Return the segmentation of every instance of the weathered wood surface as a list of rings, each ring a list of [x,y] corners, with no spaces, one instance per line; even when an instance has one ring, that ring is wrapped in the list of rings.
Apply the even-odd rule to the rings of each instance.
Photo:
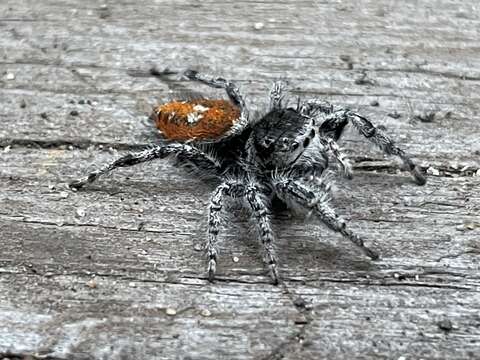
[[[449,358],[478,358],[480,351],[480,277],[478,261],[480,253],[480,160],[480,8],[476,1],[230,1],[75,1],[1,1],[0,6],[0,204],[0,357],[17,359],[27,355],[52,359],[152,359]],[[211,188],[162,161],[119,171],[76,194],[65,189],[65,182],[120,154],[159,139],[145,118],[151,107],[176,90],[196,87],[172,75],[158,79],[148,75],[151,66],[179,71],[188,67],[221,74],[240,83],[251,104],[262,105],[271,80],[287,79],[296,95],[318,96],[359,109],[385,128],[431,173],[426,186],[418,187],[388,159],[352,133],[344,144],[357,162],[354,181],[339,180],[335,206],[383,257],[371,263],[348,243],[319,224],[280,213],[274,220],[284,284],[270,286],[244,216],[234,208],[231,227],[225,227],[217,283],[206,282],[201,247],[205,228],[205,210]],[[421,121],[430,113],[436,114],[432,121]],[[402,116],[396,119],[386,115],[396,111]]]

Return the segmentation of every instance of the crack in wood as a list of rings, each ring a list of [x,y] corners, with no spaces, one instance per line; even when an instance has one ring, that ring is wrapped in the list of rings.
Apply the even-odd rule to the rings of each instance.
[[[60,139],[54,140],[26,139],[12,139],[4,138],[0,140],[0,149],[4,149],[8,146],[12,147],[44,149],[67,149],[71,150],[75,149],[84,150],[94,147],[100,151],[103,150],[107,151],[110,149],[118,150],[139,151],[143,150],[148,147],[151,143],[136,144],[126,143],[116,143],[92,141],[85,140],[83,141],[75,140],[77,141],[72,141]],[[162,142],[160,138],[158,142]]]
[[[26,274],[30,276],[37,276],[47,278],[74,276],[78,277],[113,278],[125,281],[144,283],[167,284],[177,284],[182,285],[181,279],[201,280],[203,283],[194,284],[188,283],[190,285],[204,286],[209,283],[207,276],[199,276],[189,275],[175,271],[160,271],[165,275],[165,279],[151,279],[112,273],[105,273],[85,271],[86,272],[60,272],[56,273],[50,270],[42,273],[36,270],[34,271],[0,271],[0,274]],[[327,277],[318,277],[314,279],[304,279],[300,282],[305,285],[316,283],[332,283],[362,285],[360,286],[401,287],[412,287],[463,290],[478,292],[480,291],[479,286],[473,284],[472,286],[445,283],[445,279],[439,279],[439,282],[433,283],[423,281],[415,281],[395,280],[387,277],[372,279],[335,278]],[[219,276],[214,282],[233,284],[266,285],[275,288],[265,274],[264,280],[248,280],[235,277],[231,277]],[[283,283],[282,287],[294,305],[295,297],[301,296],[297,294],[294,295],[285,290],[287,282],[293,284],[299,281],[289,276],[283,276]],[[255,277],[263,277],[259,274],[244,274],[250,278]],[[151,270],[145,269],[145,272],[151,272]],[[29,269],[29,266],[25,265],[25,269]]]
[[[14,139],[4,138],[0,140],[0,149],[5,149],[7,146],[12,147],[46,149],[66,149],[71,150],[78,149],[83,150],[95,148],[99,151],[109,151],[113,150],[122,151],[141,151],[151,145],[151,143],[142,143],[138,144],[124,143],[115,143],[92,141],[71,141],[59,139],[55,140]],[[371,158],[363,156],[351,156],[350,159],[354,163],[353,168],[359,170],[373,172],[382,172],[395,173],[399,168],[394,161]],[[452,164],[443,164],[436,167],[440,174],[434,176],[439,177],[445,176],[449,177],[454,176],[471,177],[476,176],[477,172],[480,171],[480,167],[470,166],[460,166],[456,163]],[[418,165],[425,172],[429,167]],[[162,139],[158,139],[158,143],[162,143]]]
[[[42,355],[24,352],[0,352],[0,359],[5,360],[66,360],[70,358],[68,358],[60,357],[48,355]]]
[[[453,72],[443,71],[439,71],[424,69],[419,67],[417,68],[380,68],[364,69],[370,72],[397,72],[414,73],[430,75],[453,79],[461,80],[466,81],[480,81],[480,76],[474,76],[462,74],[457,74]]]
[[[127,228],[115,226],[111,226],[100,224],[77,223],[57,222],[52,221],[32,220],[28,219],[24,216],[13,216],[6,214],[0,213],[0,216],[4,216],[8,220],[14,222],[18,222],[28,224],[35,224],[47,226],[64,227],[88,227],[105,229],[110,230],[115,230],[129,232],[153,233],[160,234],[171,234],[175,231],[167,230],[159,230],[145,229],[144,227],[145,223],[139,228],[138,224],[135,228]]]
[[[440,257],[435,261],[439,262],[444,259],[455,259],[461,256],[469,254],[475,254],[480,255],[480,251],[476,250],[466,250],[453,254],[448,254]]]
[[[284,342],[275,348],[266,356],[261,359],[263,360],[280,360],[289,355],[291,355],[295,352],[299,353],[306,342],[306,335],[308,327],[313,322],[312,307],[308,305],[306,300],[301,295],[293,293],[287,285],[287,281],[283,281],[280,285],[282,286],[284,292],[290,300],[295,309],[298,311],[301,318],[295,320],[295,326],[299,328],[297,332],[293,334]]]

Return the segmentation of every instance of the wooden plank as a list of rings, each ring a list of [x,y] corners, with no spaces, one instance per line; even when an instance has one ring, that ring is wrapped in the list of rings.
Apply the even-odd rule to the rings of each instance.
[[[235,227],[225,232],[218,283],[209,286],[205,279],[204,265],[199,247],[203,237],[208,186],[189,178],[162,162],[148,164],[140,169],[121,169],[114,176],[78,193],[65,192],[63,175],[74,176],[91,161],[92,151],[13,149],[2,155],[9,176],[2,174],[2,225],[4,238],[13,240],[2,245],[2,294],[10,327],[7,339],[10,345],[23,338],[25,329],[18,318],[28,309],[39,320],[30,328],[32,340],[19,349],[32,350],[60,336],[68,342],[77,337],[78,342],[52,345],[48,350],[57,356],[66,356],[76,347],[98,356],[105,343],[116,344],[116,351],[149,353],[161,346],[166,359],[172,356],[179,346],[173,335],[191,339],[185,353],[214,358],[213,348],[203,349],[197,343],[205,336],[230,337],[235,346],[221,344],[217,349],[228,358],[269,355],[262,347],[283,353],[286,339],[290,350],[332,356],[353,351],[368,354],[414,354],[429,340],[439,353],[467,341],[458,357],[468,355],[478,345],[463,338],[479,326],[477,297],[479,288],[477,230],[480,200],[476,190],[479,178],[431,178],[426,187],[418,187],[399,175],[359,173],[352,182],[341,181],[335,203],[356,230],[364,235],[382,255],[381,260],[372,264],[347,243],[320,225],[283,214],[273,222],[278,234],[278,247],[285,284],[280,288],[270,286],[262,268],[257,245],[250,240],[245,217],[234,211]],[[132,321],[146,342],[126,344],[114,339],[135,335],[125,328]],[[446,319],[455,324],[456,331],[446,336],[437,324]],[[95,329],[109,328],[110,335],[97,343]],[[180,312],[171,325],[165,312],[170,306]],[[204,306],[209,312],[227,312],[225,316],[203,319]],[[317,339],[326,327],[336,330],[331,335]],[[360,334],[348,343],[344,337],[348,331]],[[51,298],[56,299],[45,316],[42,310]],[[187,329],[194,327],[200,339],[191,338]],[[401,332],[407,339],[401,344],[393,345]],[[295,340],[297,335],[311,344],[305,347]],[[372,322],[371,329],[363,334],[364,321]],[[155,334],[166,332],[167,346]],[[98,160],[104,161],[114,155],[103,152]],[[307,308],[292,306],[295,301],[307,304]],[[260,336],[262,340],[256,346],[248,345]],[[233,293],[236,304],[226,305]],[[280,333],[271,334],[272,327],[282,329]],[[251,313],[251,306],[261,313]]]
[[[272,80],[281,77],[289,81],[296,93],[322,96],[336,103],[361,108],[378,123],[386,126],[411,153],[428,161],[452,158],[472,166],[480,150],[476,135],[480,130],[473,118],[479,111],[480,75],[476,73],[478,58],[472,55],[480,41],[471,30],[478,19],[465,4],[459,9],[454,2],[444,1],[438,12],[428,17],[428,8],[398,7],[390,4],[364,3],[359,14],[354,5],[316,4],[314,12],[308,12],[311,2],[297,3],[295,12],[287,2],[265,6],[259,3],[217,4],[215,12],[209,12],[206,4],[198,4],[161,2],[153,9],[148,3],[141,6],[124,3],[108,10],[112,14],[102,19],[104,27],[95,26],[105,10],[87,2],[81,9],[73,1],[67,9],[49,2],[29,13],[26,8],[10,5],[3,23],[9,35],[4,41],[4,63],[8,73],[15,74],[15,81],[3,81],[2,97],[6,100],[1,115],[7,125],[0,130],[0,140],[5,144],[9,140],[23,143],[28,140],[83,145],[87,143],[139,144],[158,141],[144,120],[153,105],[168,97],[168,90],[193,86],[178,83],[178,76],[165,77],[163,83],[146,75],[152,66],[181,70],[188,66],[219,73],[242,84],[252,103],[261,105]],[[233,21],[242,11],[242,6],[258,6],[260,13],[250,10],[243,21]],[[145,23],[152,13],[163,14],[161,30],[154,24]],[[429,113],[437,114],[432,124],[415,120],[415,115],[425,116]],[[196,20],[179,24],[180,19],[172,13],[190,10],[185,16]],[[83,31],[75,32],[64,26],[65,16]],[[465,27],[460,40],[451,37],[461,24]],[[41,38],[28,39],[24,34],[45,33]],[[246,59],[259,58],[253,69]],[[396,112],[403,116],[396,120],[386,116]],[[175,44],[181,44],[181,52],[170,51]],[[368,75],[367,81],[357,82],[363,72]],[[374,99],[379,102],[380,108],[368,106]],[[227,52],[217,50],[230,41]],[[312,29],[314,24],[315,32],[304,34],[301,29]],[[291,22],[287,20],[295,14],[303,14]],[[258,31],[254,25],[259,22],[265,26]],[[22,100],[27,104],[25,109],[18,109]],[[355,22],[351,17],[352,13],[361,16]],[[27,44],[19,48],[16,43],[23,40]],[[317,22],[319,13],[327,21]],[[209,43],[209,47],[199,47],[198,43]],[[80,116],[70,116],[71,111],[77,111]],[[94,47],[86,47],[85,42],[93,43]],[[338,25],[329,21],[334,16]],[[83,100],[93,104],[77,104]],[[213,20],[220,15],[223,21]]]
[[[478,239],[480,229],[479,120],[480,61],[478,57],[480,14],[474,0],[325,2],[187,1],[118,1],[102,5],[94,1],[5,1],[0,3],[0,123],[0,245],[0,358],[18,359],[28,355],[51,359],[157,359],[442,358],[457,359],[474,358],[480,350]],[[284,283],[277,287],[270,285],[245,214],[235,205],[229,211],[229,225],[223,227],[218,282],[207,283],[202,252],[208,199],[212,187],[161,161],[119,171],[77,193],[66,189],[66,182],[107,161],[160,139],[146,118],[152,106],[168,98],[173,91],[200,88],[173,74],[156,79],[148,71],[153,67],[177,71],[190,67],[223,75],[239,83],[252,105],[262,108],[271,82],[279,77],[288,81],[294,95],[317,96],[358,109],[380,123],[432,174],[426,186],[418,188],[391,158],[386,158],[350,131],[344,144],[355,161],[356,175],[352,182],[339,178],[333,203],[343,217],[382,255],[379,261],[371,262],[349,244],[315,221],[280,211],[273,220]]]

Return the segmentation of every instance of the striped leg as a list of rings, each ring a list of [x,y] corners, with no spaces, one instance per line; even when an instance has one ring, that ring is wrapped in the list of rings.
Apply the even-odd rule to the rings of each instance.
[[[352,177],[352,167],[349,160],[344,152],[340,148],[336,142],[336,141],[329,137],[320,137],[320,140],[324,145],[333,155],[340,165],[342,169],[343,173],[346,178],[351,179]]]
[[[224,89],[232,102],[239,107],[242,113],[246,110],[245,102],[238,88],[235,84],[220,77],[213,77],[198,73],[197,71],[192,70],[188,70],[183,73],[188,79],[198,81],[215,88],[219,88]]]
[[[370,141],[384,151],[386,154],[399,156],[414,178],[418,185],[423,185],[426,183],[426,179],[419,168],[402,149],[400,149],[388,135],[381,130],[377,128],[368,120],[364,117],[353,112],[345,111],[345,115],[358,131]]]
[[[378,259],[379,255],[374,251],[365,246],[363,240],[349,229],[347,227],[344,221],[338,217],[333,208],[330,207],[328,203],[328,192],[318,195],[311,191],[306,187],[292,180],[285,179],[276,181],[275,186],[277,193],[280,198],[288,203],[292,202],[314,212],[319,218],[324,223],[331,229],[340,233],[354,244],[373,260]]]
[[[396,155],[403,161],[414,178],[417,184],[422,185],[426,184],[426,179],[419,168],[402,149],[398,147],[395,143],[386,133],[379,129],[366,118],[352,111],[335,107],[327,102],[315,99],[304,102],[300,108],[301,113],[308,116],[315,117],[319,116],[323,118],[319,128],[320,133],[332,138],[336,141],[340,138],[346,125],[350,123],[367,139],[389,155]]]
[[[234,198],[244,198],[249,205],[255,225],[258,231],[259,237],[263,247],[264,258],[264,262],[268,265],[271,278],[274,284],[278,284],[279,279],[278,276],[276,255],[273,247],[274,237],[268,214],[268,209],[261,195],[259,188],[255,184],[238,181],[226,181],[217,187],[211,199],[209,208],[208,229],[206,249],[208,260],[208,272],[209,280],[213,281],[215,275],[218,256],[217,240],[221,218],[220,213],[223,207],[223,203],[226,196]]]
[[[84,177],[73,181],[68,186],[73,189],[79,189],[85,185],[93,182],[103,175],[117,168],[131,166],[156,159],[161,159],[174,154],[182,162],[187,162],[197,168],[213,174],[220,174],[220,166],[211,159],[203,152],[189,145],[181,144],[170,144],[163,146],[157,145],[142,151],[128,154],[116,160],[101,167],[100,169],[93,171]]]
[[[274,82],[269,94],[269,110],[271,111],[277,109],[281,109],[283,104],[282,103],[285,97],[285,87],[286,89],[285,83],[281,81],[276,81],[278,82]]]

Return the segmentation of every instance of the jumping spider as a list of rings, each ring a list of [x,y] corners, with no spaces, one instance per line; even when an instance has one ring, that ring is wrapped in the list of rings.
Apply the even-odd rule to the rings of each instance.
[[[274,236],[270,223],[270,211],[273,199],[279,200],[290,207],[302,208],[314,214],[331,229],[342,234],[372,259],[378,259],[378,254],[364,245],[363,240],[349,229],[329,204],[330,180],[326,175],[328,167],[329,155],[335,159],[346,177],[350,178],[352,173],[350,162],[337,144],[346,125],[350,123],[362,135],[389,155],[396,155],[401,158],[419,186],[425,184],[426,180],[412,160],[381,130],[364,117],[348,109],[334,106],[318,99],[300,100],[293,108],[285,105],[285,89],[282,83],[274,83],[269,95],[269,108],[262,117],[250,116],[243,97],[235,84],[222,78],[212,77],[189,70],[183,74],[188,78],[226,91],[230,101],[200,97],[168,102],[155,108],[152,117],[166,141],[163,145],[155,145],[143,151],[128,154],[71,183],[70,188],[78,189],[114,169],[172,156],[176,158],[177,164],[192,167],[201,173],[217,179],[219,183],[210,199],[207,236],[205,248],[208,259],[208,275],[210,282],[214,279],[218,257],[218,233],[222,217],[221,212],[226,198],[242,199],[250,211],[262,245],[264,261],[275,285],[279,280],[274,244]]]

